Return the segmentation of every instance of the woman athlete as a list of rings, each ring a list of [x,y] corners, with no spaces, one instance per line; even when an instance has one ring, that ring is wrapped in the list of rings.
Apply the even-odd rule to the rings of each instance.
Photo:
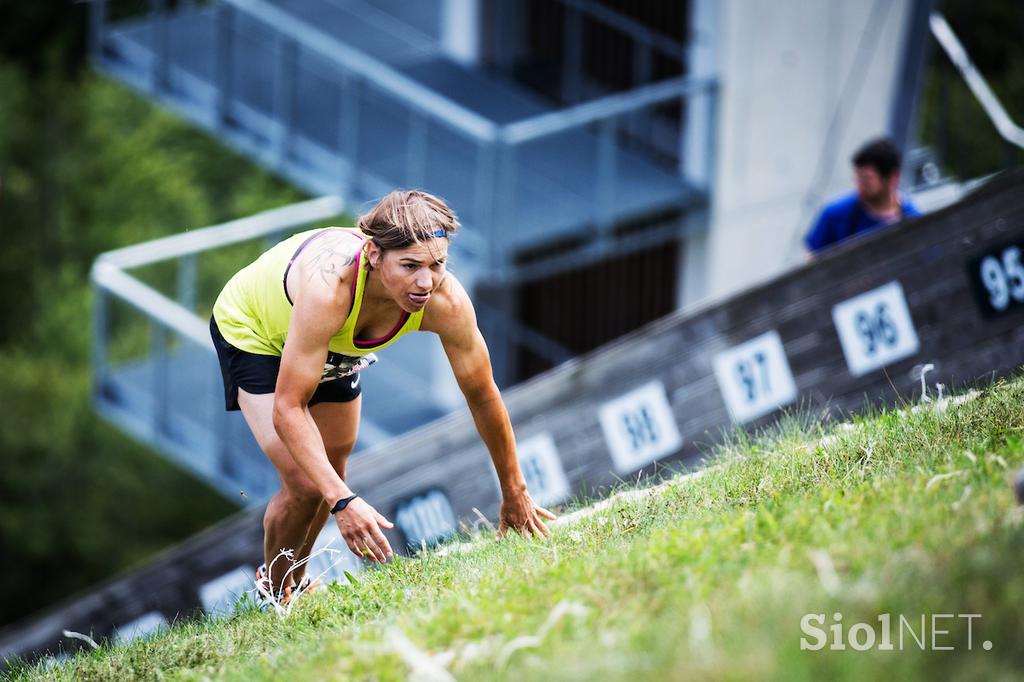
[[[294,568],[274,559],[284,550],[293,550],[294,563],[307,557],[329,513],[333,513],[343,539],[354,554],[386,563],[393,553],[381,529],[394,525],[346,485],[346,463],[357,436],[361,402],[358,371],[376,358],[372,355],[405,334],[416,330],[437,333],[498,475],[503,496],[499,532],[512,528],[525,534],[548,535],[543,519],[556,517],[531,499],[517,460],[514,437],[508,414],[492,376],[489,355],[467,293],[446,267],[449,239],[460,227],[456,216],[441,199],[420,191],[395,191],[385,197],[352,228],[326,228],[301,233],[279,243],[233,277],[216,300],[210,330],[220,359],[228,410],[241,410],[258,444],[276,468],[282,486],[269,503],[264,516],[264,559],[269,570],[259,577],[286,597],[304,577],[304,563]]]

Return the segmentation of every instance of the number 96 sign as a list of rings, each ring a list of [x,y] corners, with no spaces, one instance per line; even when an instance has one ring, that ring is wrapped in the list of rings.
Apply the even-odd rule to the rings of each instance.
[[[918,353],[919,343],[900,284],[895,281],[842,302],[833,307],[832,316],[851,375],[856,377]]]

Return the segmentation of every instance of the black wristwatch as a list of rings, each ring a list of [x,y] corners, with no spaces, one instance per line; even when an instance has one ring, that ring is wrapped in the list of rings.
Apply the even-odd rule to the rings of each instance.
[[[339,499],[331,509],[330,514],[334,514],[345,509],[351,501],[358,497],[358,495],[353,495],[345,498]]]

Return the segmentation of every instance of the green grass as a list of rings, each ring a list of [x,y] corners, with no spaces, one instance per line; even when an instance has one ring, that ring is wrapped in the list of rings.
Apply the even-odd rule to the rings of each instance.
[[[183,621],[164,633],[122,647],[106,646],[51,667],[14,669],[13,679],[230,679],[405,680],[411,677],[416,650],[460,680],[835,679],[1017,679],[1024,664],[1024,571],[1024,517],[1008,482],[1024,461],[1024,381],[1000,382],[960,405],[886,411],[854,419],[854,429],[791,418],[761,437],[737,436],[711,458],[707,473],[618,501],[571,524],[561,524],[550,541],[478,538],[468,551],[399,559],[385,569],[363,573],[358,583],[310,595],[285,619],[247,611],[219,621]],[[905,617],[919,634],[921,614],[982,614],[972,624],[972,650],[968,651],[965,618],[940,620],[937,644],[957,647],[954,651],[922,651],[906,630],[903,651],[801,651],[801,618],[808,613],[827,613],[826,629],[841,611],[845,628],[862,621],[877,626],[879,613]]]

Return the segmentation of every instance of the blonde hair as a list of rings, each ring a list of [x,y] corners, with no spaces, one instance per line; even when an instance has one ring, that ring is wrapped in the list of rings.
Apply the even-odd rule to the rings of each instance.
[[[436,238],[449,238],[458,231],[460,224],[456,215],[443,200],[431,194],[417,190],[395,190],[384,197],[367,213],[360,217],[357,223],[358,228],[371,239],[381,249],[400,249]]]

